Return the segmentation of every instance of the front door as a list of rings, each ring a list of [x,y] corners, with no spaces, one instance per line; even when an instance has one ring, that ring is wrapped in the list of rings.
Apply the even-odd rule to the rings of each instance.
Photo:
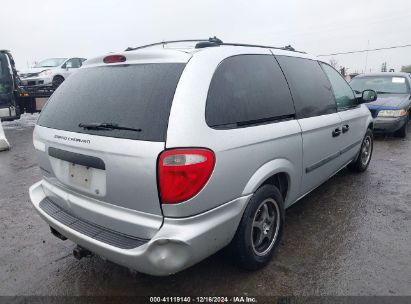
[[[365,132],[367,119],[369,115],[368,111],[364,111],[359,105],[351,88],[348,84],[338,72],[327,64],[323,63],[321,64],[331,83],[336,101],[338,113],[341,118],[342,124],[342,132],[340,140],[341,142],[341,166],[349,162],[354,158],[355,158],[360,148]]]

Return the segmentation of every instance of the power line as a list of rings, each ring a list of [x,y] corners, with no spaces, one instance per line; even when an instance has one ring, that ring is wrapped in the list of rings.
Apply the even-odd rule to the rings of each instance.
[[[400,48],[411,47],[411,44],[406,44],[408,45],[404,45],[388,47],[372,49],[368,49],[355,51],[341,52],[329,54],[316,55],[319,57],[331,56],[338,55],[349,54],[358,53],[362,53],[372,51],[376,51],[393,49]]]

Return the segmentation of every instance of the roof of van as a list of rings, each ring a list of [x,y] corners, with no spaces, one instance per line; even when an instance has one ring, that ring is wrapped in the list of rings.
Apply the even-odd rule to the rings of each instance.
[[[234,56],[237,51],[243,54],[245,49],[251,54],[255,53],[258,54],[258,49],[268,49],[275,55],[280,55],[304,58],[315,60],[320,60],[314,56],[305,53],[286,50],[273,48],[254,46],[243,46],[222,45],[215,47],[194,48],[194,46],[190,47],[149,47],[140,49],[108,54],[89,59],[82,65],[87,67],[103,65],[104,58],[111,55],[121,55],[127,58],[127,63],[132,63],[136,64],[141,62],[160,63],[168,62],[183,63],[187,63],[191,57],[198,53],[202,53],[209,52],[213,53],[222,49],[226,50],[230,49]],[[120,62],[117,64],[124,64],[124,62]]]

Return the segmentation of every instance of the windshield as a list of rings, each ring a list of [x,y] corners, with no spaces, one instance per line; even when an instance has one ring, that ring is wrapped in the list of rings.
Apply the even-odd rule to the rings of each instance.
[[[67,58],[48,58],[50,59],[46,59],[42,61],[41,61],[34,66],[35,68],[48,67],[56,67],[61,65]]]
[[[405,77],[393,76],[366,76],[364,77],[356,77],[351,80],[350,85],[356,93],[360,93],[365,90],[370,89],[375,91],[380,94],[383,93],[404,94],[409,93],[409,88],[407,85]]]
[[[81,69],[65,81],[53,94],[42,111],[38,124],[42,126],[60,130],[104,136],[161,142],[165,140],[171,106],[177,84],[185,66],[183,63],[155,63],[147,64],[108,66]]]

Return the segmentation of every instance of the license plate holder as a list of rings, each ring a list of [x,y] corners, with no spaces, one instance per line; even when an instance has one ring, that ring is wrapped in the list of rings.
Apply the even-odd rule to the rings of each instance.
[[[92,173],[92,168],[72,163],[70,163],[69,166],[69,180],[75,185],[88,189],[90,189],[91,185]]]

